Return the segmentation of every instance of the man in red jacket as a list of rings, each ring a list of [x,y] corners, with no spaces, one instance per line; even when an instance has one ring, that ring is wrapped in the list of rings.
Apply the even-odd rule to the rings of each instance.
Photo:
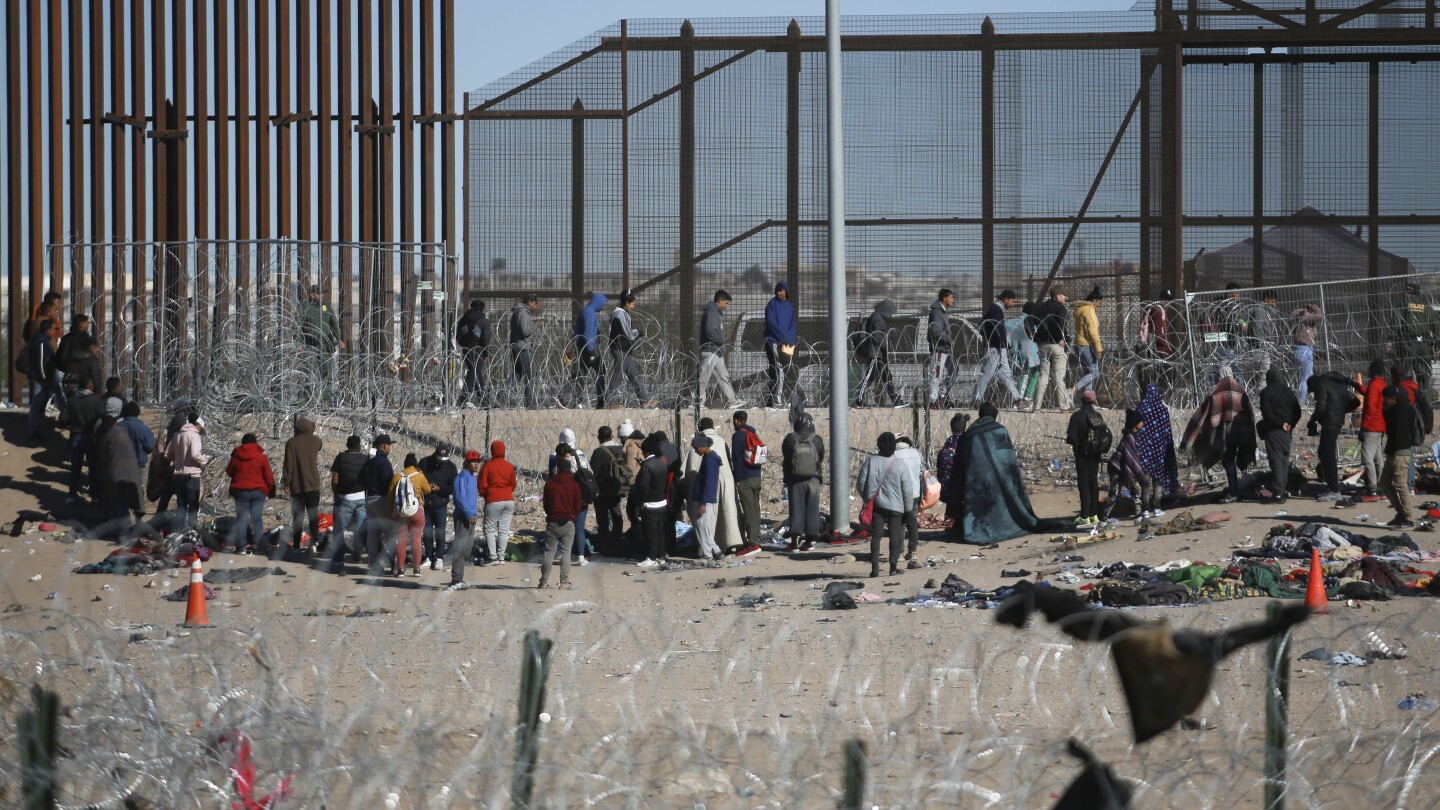
[[[1370,363],[1368,381],[1365,385],[1360,429],[1361,449],[1361,459],[1364,469],[1367,495],[1377,495],[1379,490],[1380,472],[1385,460],[1384,448],[1386,425],[1383,409],[1383,393],[1388,384],[1384,359],[1375,359]]]
[[[581,491],[571,472],[571,464],[569,458],[561,457],[556,461],[556,472],[545,485],[541,501],[546,515],[546,546],[541,565],[541,575],[537,589],[547,588],[550,569],[558,546],[561,556],[560,589],[570,589],[569,575],[571,564],[571,551],[575,530],[575,520],[582,508]]]
[[[491,565],[503,563],[511,532],[510,526],[515,512],[514,492],[517,482],[515,466],[505,458],[506,448],[501,440],[493,440],[490,447],[490,458],[483,463],[477,482],[479,497],[485,501],[483,530]]]

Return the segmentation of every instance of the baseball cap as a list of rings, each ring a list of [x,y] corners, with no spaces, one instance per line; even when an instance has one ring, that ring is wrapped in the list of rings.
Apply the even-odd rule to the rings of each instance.
[[[477,461],[481,461],[481,454],[475,450],[470,450],[465,453],[464,460],[466,462]]]

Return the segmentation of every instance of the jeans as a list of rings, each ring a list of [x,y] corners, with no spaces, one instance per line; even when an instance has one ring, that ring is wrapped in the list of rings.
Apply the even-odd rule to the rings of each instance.
[[[575,525],[574,521],[552,522],[547,521],[545,532],[545,550],[541,563],[541,574],[539,584],[543,586],[547,584],[553,559],[558,549],[561,558],[560,583],[568,582],[571,565],[571,554]]]
[[[462,350],[465,369],[465,389],[459,397],[459,404],[463,406],[473,400],[484,405],[486,398],[484,372],[484,351],[479,348],[467,348]]]
[[[710,378],[715,376],[721,395],[725,397],[725,407],[733,407],[738,401],[732,385],[723,355],[719,353],[702,352],[698,372],[698,394],[700,405],[703,409],[708,391]]]
[[[368,565],[372,574],[380,572],[391,551],[391,536],[394,526],[389,516],[390,510],[383,496],[366,498],[365,505],[366,517],[364,527]]]
[[[423,511],[425,520],[423,537],[424,559],[435,561],[445,558],[447,549],[446,533],[447,507],[443,502],[439,507],[425,507]]]
[[[512,345],[511,350],[513,358],[513,368],[511,383],[517,384],[522,388],[524,407],[533,410],[537,408],[534,390],[532,365],[533,351],[527,348],[522,348]]]
[[[1299,376],[1298,397],[1303,407],[1308,391],[1308,380],[1314,373],[1314,349],[1312,345],[1297,344],[1292,347],[1293,355],[1300,368]]]
[[[587,555],[588,535],[586,529],[586,523],[588,519],[589,511],[588,507],[580,511],[575,522],[575,535],[573,547],[573,553],[577,558]]]
[[[1088,346],[1078,347],[1078,355],[1080,362],[1081,377],[1075,383],[1076,390],[1082,393],[1088,390],[1093,390],[1093,385],[1100,375],[1100,360],[1094,349]]]
[[[640,403],[648,402],[650,398],[643,380],[639,373],[638,367],[633,358],[628,352],[617,350],[611,350],[611,371],[604,397],[607,402],[614,404],[614,396],[622,384],[622,377],[629,380]]]
[[[1075,457],[1080,505],[1079,517],[1095,517],[1099,515],[1099,460],[1086,459]]]
[[[95,464],[93,443],[87,433],[80,432],[72,432],[69,443],[71,463],[69,486],[69,496],[78,497],[86,481],[85,472],[88,465],[91,473],[90,478],[94,478],[94,470]],[[98,498],[99,494],[91,480],[91,495]]]
[[[607,549],[607,553],[611,553],[618,548],[623,532],[623,518],[622,501],[617,497],[612,499],[602,496],[594,505],[597,521],[597,535],[600,541]]]
[[[422,537],[426,521],[424,511],[421,510],[410,516],[400,515],[396,517],[397,533],[397,541],[395,565],[397,571],[403,571],[405,567],[407,544],[410,549],[411,567],[418,570],[422,557]]]
[[[948,400],[958,375],[958,366],[949,352],[932,352],[930,358],[929,372],[930,380],[930,403],[936,403]]]
[[[465,568],[472,556],[475,523],[457,514],[454,518],[454,541],[449,547],[449,557],[448,562],[451,568],[451,584],[464,582]]]
[[[872,512],[872,520],[869,528],[871,533],[871,577],[880,576],[880,549],[881,537],[888,528],[889,540],[889,564],[892,572],[898,571],[898,563],[903,552],[904,534],[904,513],[892,511],[875,505]]]
[[[809,480],[796,482],[789,485],[790,536],[796,539],[823,534],[820,518],[820,482],[817,477]]]
[[[1385,434],[1381,432],[1361,431],[1361,459],[1364,470],[1367,489],[1374,493],[1379,493],[1380,474],[1385,461],[1384,446]]]
[[[988,348],[981,363],[974,396],[976,402],[982,401],[986,395],[993,379],[997,374],[1012,399],[1017,402],[1024,398],[1015,384],[1010,366],[1007,349]]]
[[[1238,448],[1227,447],[1222,453],[1221,462],[1227,478],[1227,495],[1239,498],[1237,460]]]
[[[1387,455],[1381,478],[1380,490],[1395,510],[1397,518],[1407,521],[1412,518],[1412,495],[1407,481],[1408,467],[1413,457],[1412,450],[1406,449]]]
[[[760,536],[760,511],[761,477],[757,476],[736,480],[735,489],[741,515],[740,528],[743,542],[748,545],[757,544]]]
[[[656,508],[642,507],[640,508],[641,528],[645,543],[644,547],[647,558],[658,561],[666,557],[667,523],[673,529],[674,523],[671,519],[668,507]]]
[[[39,433],[43,426],[46,406],[51,397],[50,388],[42,382],[35,380],[30,380],[30,403],[27,424],[29,437],[35,437]]]
[[[786,387],[792,366],[793,356],[780,351],[780,346],[776,343],[767,342],[764,344],[767,360],[767,376],[770,385],[769,392],[769,404],[776,407],[782,407],[786,401]]]
[[[290,497],[290,507],[292,538],[292,542],[298,547],[300,541],[303,522],[307,522],[312,546],[319,542],[319,504],[320,492],[292,493]]]
[[[264,533],[263,524],[263,509],[266,499],[265,493],[258,490],[238,490],[231,493],[236,506],[236,519],[232,530],[231,545],[234,550],[239,551],[245,546],[256,547]]]
[[[347,548],[352,558],[358,560],[362,553],[357,540],[366,520],[366,507],[364,499],[347,499],[341,498],[334,503],[334,522],[332,530],[332,545],[335,550],[332,555],[342,559]]]
[[[1060,344],[1050,343],[1042,343],[1038,345],[1041,363],[1039,381],[1034,400],[1036,408],[1044,407],[1047,393],[1053,381],[1057,405],[1063,408],[1070,404],[1065,385],[1066,367],[1066,355],[1064,349]]]
[[[175,476],[174,483],[177,506],[182,513],[185,528],[193,528],[196,524],[200,495],[200,480],[198,476]]]
[[[511,501],[499,501],[497,502],[487,502],[484,507],[484,533],[487,550],[491,560],[504,560],[511,533],[511,524],[515,511],[515,503]]]
[[[1326,426],[1321,428],[1318,447],[1318,471],[1329,492],[1337,493],[1341,491],[1338,469],[1338,439],[1341,428],[1337,426],[1333,427]]]
[[[1265,433],[1265,448],[1272,474],[1272,493],[1278,498],[1286,497],[1288,490],[1288,480],[1293,434],[1277,428]]]

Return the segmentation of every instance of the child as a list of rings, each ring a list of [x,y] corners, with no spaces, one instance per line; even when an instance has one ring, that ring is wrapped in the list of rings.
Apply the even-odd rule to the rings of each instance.
[[[1143,520],[1164,514],[1157,506],[1157,494],[1153,479],[1143,469],[1138,435],[1144,423],[1137,409],[1126,409],[1123,436],[1112,453],[1107,467],[1109,474],[1109,494],[1105,508],[1105,518],[1109,517],[1122,487],[1128,487],[1132,495],[1132,500],[1139,518]]]

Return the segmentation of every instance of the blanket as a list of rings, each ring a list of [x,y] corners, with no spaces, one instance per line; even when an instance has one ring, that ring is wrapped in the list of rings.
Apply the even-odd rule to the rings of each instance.
[[[1255,462],[1257,446],[1254,415],[1251,403],[1243,387],[1231,377],[1222,377],[1209,397],[1202,403],[1188,423],[1181,444],[1181,449],[1190,449],[1201,466],[1208,468],[1220,463],[1226,449],[1236,450],[1236,466],[1246,470]]]
[[[1035,515],[1025,488],[1016,452],[1007,430],[991,417],[981,417],[962,434],[952,477],[959,476],[958,503],[950,504],[961,518],[952,529],[952,537],[966,544],[984,545],[1032,533],[1056,532],[1067,528],[1065,521],[1043,520]]]

